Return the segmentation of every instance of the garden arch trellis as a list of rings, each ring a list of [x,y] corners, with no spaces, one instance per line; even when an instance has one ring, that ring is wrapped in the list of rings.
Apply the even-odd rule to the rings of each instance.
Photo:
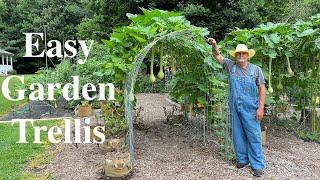
[[[124,82],[124,97],[125,113],[125,117],[128,127],[127,143],[132,160],[134,163],[134,141],[133,128],[134,110],[133,103],[130,96],[134,93],[134,87],[139,73],[141,68],[141,65],[144,59],[153,46],[155,46],[158,42],[170,40],[174,39],[177,40],[176,43],[182,46],[185,45],[178,40],[182,40],[178,38],[193,40],[195,44],[196,42],[193,37],[192,31],[188,29],[183,29],[185,30],[175,31],[167,34],[156,38],[150,43],[140,50],[138,54],[135,56],[133,64],[133,69],[127,73],[126,79]],[[208,123],[208,114],[210,110],[206,107],[204,108],[203,125],[203,137],[204,143],[206,140],[206,130],[211,126]],[[225,135],[230,136],[230,122],[228,110],[224,109],[221,113],[224,115],[226,120]],[[224,137],[225,141],[224,144],[226,147],[225,153],[229,153],[227,145],[230,144],[230,137]],[[204,52],[200,52],[204,59],[205,57]],[[186,119],[187,114],[185,110],[184,115]],[[208,70],[204,64],[203,63],[204,69]],[[205,100],[211,101],[209,97]],[[210,86],[210,84],[208,81],[207,85]],[[225,103],[228,102],[226,98]],[[208,91],[208,97],[210,94]]]

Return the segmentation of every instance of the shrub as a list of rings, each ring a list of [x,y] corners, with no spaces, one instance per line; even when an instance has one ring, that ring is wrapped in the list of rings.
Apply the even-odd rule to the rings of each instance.
[[[17,73],[17,71],[15,70],[14,70],[7,71],[7,74],[10,75],[16,75]]]

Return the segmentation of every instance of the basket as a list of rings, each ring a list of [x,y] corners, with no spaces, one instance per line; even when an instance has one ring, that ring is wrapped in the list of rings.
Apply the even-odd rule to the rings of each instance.
[[[92,106],[90,105],[79,105],[78,107],[77,105],[75,112],[76,110],[76,116],[81,117],[89,117],[93,115],[93,113]]]
[[[118,159],[114,160],[110,159],[106,159],[104,166],[105,174],[105,176],[109,177],[118,178],[122,177],[127,176],[131,173],[132,169],[132,165],[131,158],[129,153],[126,154],[128,154],[127,157],[126,157],[122,159]]]
[[[102,147],[103,150],[107,152],[116,151],[120,151],[124,149],[125,145],[125,138],[123,137],[124,138],[119,138],[107,139],[105,140],[101,147]]]

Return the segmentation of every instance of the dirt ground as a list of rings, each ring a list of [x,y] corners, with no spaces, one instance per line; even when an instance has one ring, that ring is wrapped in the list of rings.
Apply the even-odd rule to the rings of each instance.
[[[203,146],[201,142],[196,140],[190,140],[190,137],[183,127],[166,124],[163,106],[169,106],[168,102],[165,95],[155,94],[137,94],[137,107],[144,107],[141,112],[139,121],[143,124],[143,128],[135,129],[134,134],[135,142],[135,171],[131,178],[136,179],[198,179],[254,179],[249,167],[241,169],[236,169],[233,165],[229,165],[219,156],[215,145]],[[269,132],[268,137],[269,148],[264,147],[264,151],[266,163],[266,169],[264,175],[259,179],[320,179],[320,145],[312,142],[305,142],[295,137],[292,133],[282,132]],[[61,144],[62,150],[43,170],[52,172],[53,179],[100,179],[102,176],[102,171],[104,160],[104,155],[101,149],[97,145],[87,144],[80,144],[77,149],[74,144]]]

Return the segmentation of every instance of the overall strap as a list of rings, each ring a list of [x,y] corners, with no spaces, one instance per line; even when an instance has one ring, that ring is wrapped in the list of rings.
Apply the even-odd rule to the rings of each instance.
[[[232,73],[230,74],[234,74],[236,70],[236,63],[234,63],[232,67],[232,72],[231,70]]]
[[[254,77],[254,72],[253,65],[252,64],[248,64],[249,66],[249,70],[251,78],[252,77]]]

